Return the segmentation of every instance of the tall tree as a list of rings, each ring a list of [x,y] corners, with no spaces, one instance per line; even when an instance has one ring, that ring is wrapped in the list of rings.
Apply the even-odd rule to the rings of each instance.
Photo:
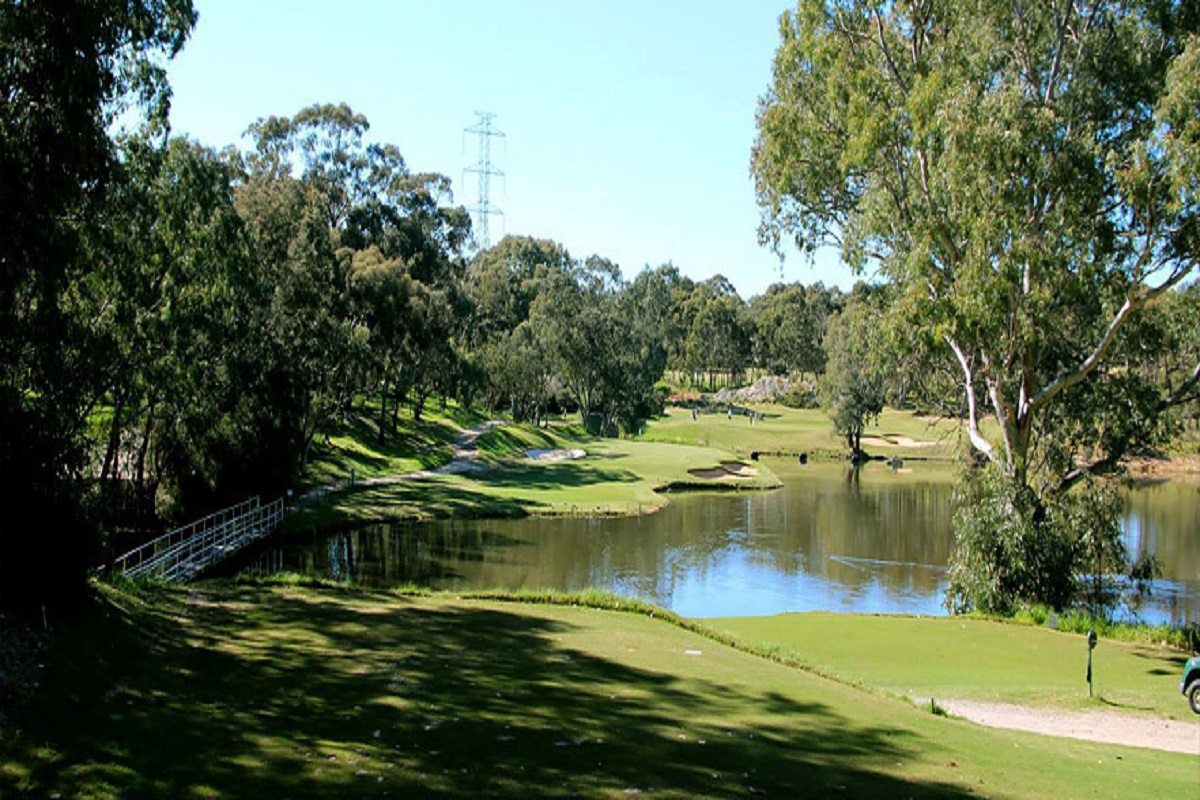
[[[106,421],[93,448],[99,459],[92,471],[102,486],[131,485],[141,498],[139,508],[154,522],[155,496],[164,479],[176,490],[185,484],[215,488],[222,466],[212,450],[224,430],[225,418],[247,387],[233,387],[237,360],[248,359],[246,339],[256,330],[251,318],[264,298],[256,283],[246,234],[233,204],[230,166],[211,151],[179,138],[161,148],[139,136],[124,140],[121,162],[102,212],[106,223],[87,237],[93,269],[86,280],[77,280],[67,292],[89,314],[96,362],[102,364],[100,388]],[[175,490],[171,497],[176,506],[185,499]]]
[[[751,299],[749,311],[754,327],[755,356],[759,364],[773,374],[785,375],[795,372],[816,375],[822,373],[825,367],[824,339],[826,318],[833,310],[833,299],[830,292],[819,283],[807,288],[799,284],[773,284],[764,294]]]
[[[718,275],[695,285],[690,295],[683,303],[683,313],[687,322],[687,332],[684,349],[684,363],[693,376],[708,374],[710,388],[715,386],[715,374],[722,373],[731,382],[744,371],[750,359],[750,327],[746,305],[730,282],[723,275]]]
[[[841,311],[831,316],[828,323],[827,369],[821,383],[821,395],[837,433],[845,438],[852,460],[857,462],[865,458],[861,442],[863,429],[880,415],[886,402],[889,379],[893,372],[884,325],[884,290],[873,289],[860,282],[850,295]]]
[[[1189,2],[1058,2],[915,0],[882,4],[834,0],[805,0],[783,18],[772,87],[761,102],[752,165],[768,240],[792,235],[804,249],[831,242],[858,268],[870,262],[901,288],[903,304],[923,329],[934,333],[960,372],[971,444],[1018,484],[1027,485],[1038,448],[1054,445],[1056,410],[1070,403],[1076,413],[1111,417],[1131,405],[1152,414],[1168,396],[1160,385],[1148,404],[1144,386],[1112,381],[1104,403],[1076,402],[1093,384],[1116,375],[1113,355],[1134,320],[1196,269],[1200,252],[1200,37],[1200,8]],[[1120,452],[1078,447],[1055,469],[1060,488],[1114,463]],[[988,439],[979,423],[986,412],[998,421],[999,440]]]
[[[84,423],[95,389],[81,390],[74,369],[89,346],[88,323],[64,303],[67,288],[91,269],[81,254],[80,232],[94,221],[115,158],[108,132],[125,111],[139,109],[141,119],[160,131],[165,130],[169,94],[163,61],[179,52],[197,17],[189,0],[104,0],[88,3],[42,3],[5,0],[0,5],[0,232],[0,441],[0,604],[34,606],[80,594],[88,525],[79,512],[80,478],[84,463]]]

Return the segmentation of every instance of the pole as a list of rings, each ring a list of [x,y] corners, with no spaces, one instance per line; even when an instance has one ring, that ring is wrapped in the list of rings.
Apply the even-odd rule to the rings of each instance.
[[[1096,646],[1097,642],[1097,636],[1094,629],[1088,631],[1087,639],[1088,647],[1087,679],[1089,690],[1089,698],[1093,698],[1093,682],[1092,659],[1092,652]]]

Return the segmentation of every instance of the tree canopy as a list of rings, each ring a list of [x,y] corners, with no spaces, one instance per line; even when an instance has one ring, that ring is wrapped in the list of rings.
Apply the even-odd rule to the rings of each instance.
[[[805,250],[832,243],[859,269],[876,269],[902,291],[897,305],[958,367],[972,445],[1020,484],[1029,480],[1031,460],[1063,488],[1090,470],[1110,468],[1136,438],[1064,442],[1055,423],[1064,408],[1090,432],[1107,428],[1101,418],[1136,407],[1143,416],[1157,416],[1177,395],[1150,372],[1124,369],[1127,357],[1140,364],[1142,357],[1124,348],[1135,322],[1196,270],[1200,251],[1200,37],[1200,8],[1190,2],[1049,2],[918,0],[890,3],[802,0],[794,12],[783,14],[771,88],[761,100],[752,166],[763,214],[762,237],[770,242],[792,237]],[[999,441],[988,439],[979,423],[988,412],[999,422]],[[1101,392],[1105,402],[1087,402]]]

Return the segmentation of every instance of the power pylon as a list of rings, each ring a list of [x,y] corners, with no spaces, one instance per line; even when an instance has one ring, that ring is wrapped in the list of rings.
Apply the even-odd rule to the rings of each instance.
[[[467,209],[474,217],[476,239],[481,249],[490,248],[489,219],[491,215],[503,216],[503,212],[490,203],[490,181],[492,176],[503,177],[504,173],[491,164],[491,140],[496,137],[504,138],[505,134],[492,126],[492,121],[495,115],[491,113],[476,111],[477,121],[475,125],[465,129],[464,133],[475,134],[478,138],[479,161],[475,165],[466,168],[465,172],[477,173],[478,179],[478,192],[476,205]]]

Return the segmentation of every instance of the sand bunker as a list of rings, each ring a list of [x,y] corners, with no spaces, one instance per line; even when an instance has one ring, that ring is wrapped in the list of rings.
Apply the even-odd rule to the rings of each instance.
[[[535,449],[525,451],[525,456],[536,461],[546,463],[577,459],[586,456],[586,452],[581,449],[561,450],[548,450]]]
[[[696,468],[688,470],[689,474],[695,477],[707,480],[728,480],[749,479],[758,475],[758,470],[750,465],[734,461],[723,462],[716,468]]]
[[[879,437],[863,437],[860,443],[864,446],[883,447],[883,448],[892,447],[920,448],[937,446],[939,442],[931,441],[919,441],[903,435],[890,436],[886,439]]]

